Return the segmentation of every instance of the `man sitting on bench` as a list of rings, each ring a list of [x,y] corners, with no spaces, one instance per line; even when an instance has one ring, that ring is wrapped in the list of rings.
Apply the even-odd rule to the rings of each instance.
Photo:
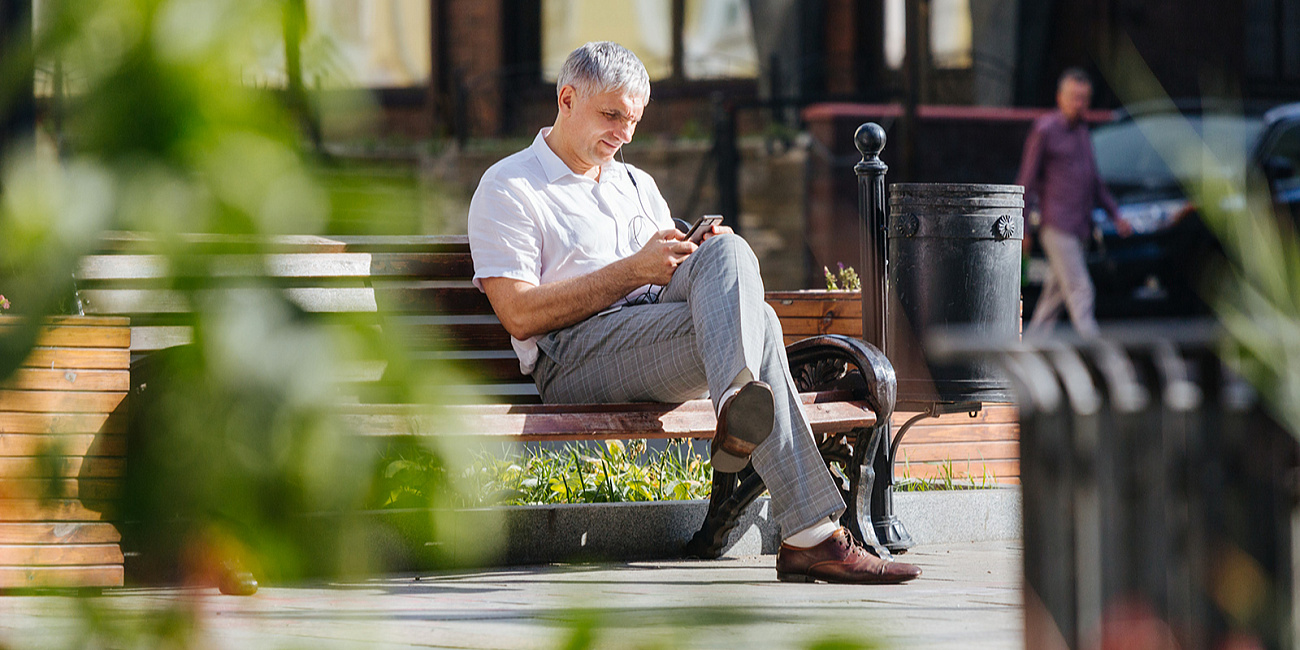
[[[696,245],[675,229],[666,203],[649,174],[614,159],[622,145],[630,141],[650,96],[648,72],[632,52],[610,41],[578,47],[565,61],[557,81],[558,113],[553,125],[540,131],[531,146],[496,163],[483,176],[470,204],[468,232],[475,269],[474,284],[484,291],[511,338],[523,372],[532,375],[545,403],[678,402],[710,395],[719,417],[710,458],[715,471],[738,472],[751,460],[769,490],[774,516],[784,535],[776,563],[779,580],[854,583],[898,583],[918,577],[920,568],[899,562],[887,562],[864,550],[837,521],[846,507],[815,444],[789,371],[779,319],[765,301],[757,260],[745,241],[724,226],[711,226]]]

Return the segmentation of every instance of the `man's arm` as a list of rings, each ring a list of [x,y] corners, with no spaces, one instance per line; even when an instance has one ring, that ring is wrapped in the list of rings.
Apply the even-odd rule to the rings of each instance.
[[[1040,174],[1042,143],[1042,130],[1039,124],[1035,123],[1024,144],[1019,172],[1015,183],[1025,188],[1025,199],[1027,204],[1033,199],[1037,197]]]
[[[599,312],[639,287],[648,284],[667,285],[679,264],[697,248],[695,244],[682,241],[682,234],[674,228],[659,232],[637,253],[591,273],[566,280],[538,285],[512,278],[498,277],[481,278],[480,282],[502,324],[514,338],[521,340],[573,325]]]
[[[1093,179],[1094,201],[1100,205],[1114,223],[1118,232],[1121,236],[1126,237],[1132,234],[1132,225],[1121,215],[1116,201],[1109,191],[1101,177],[1096,164],[1096,157],[1089,143],[1089,153],[1093,161]]]
[[[1039,123],[1035,122],[1024,144],[1020,169],[1015,183],[1025,188],[1024,197],[1026,208],[1030,208],[1037,199],[1039,188],[1042,140],[1042,130]],[[1033,244],[1033,239],[1030,229],[1029,216],[1027,213],[1024,232],[1022,240],[1022,253],[1026,258],[1030,255]]]

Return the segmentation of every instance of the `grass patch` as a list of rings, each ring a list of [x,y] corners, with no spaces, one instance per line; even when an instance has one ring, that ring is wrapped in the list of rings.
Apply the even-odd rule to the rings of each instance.
[[[895,482],[895,490],[905,492],[914,492],[981,489],[991,489],[998,486],[996,476],[987,466],[982,464],[983,471],[977,478],[973,473],[970,459],[966,460],[966,472],[960,478],[956,473],[953,461],[945,460],[939,467],[939,476],[930,478],[913,477],[910,464],[905,456],[903,463],[903,476]]]

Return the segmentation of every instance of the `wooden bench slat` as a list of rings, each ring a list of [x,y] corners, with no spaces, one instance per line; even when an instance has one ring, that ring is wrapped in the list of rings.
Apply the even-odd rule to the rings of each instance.
[[[465,317],[469,320],[450,320],[439,326],[435,323],[410,323],[417,326],[426,326],[411,328],[408,344],[416,348],[457,348],[467,350],[499,350],[510,349],[509,336],[502,327],[484,327],[493,324],[494,317]],[[192,341],[192,330],[186,326],[142,326],[131,328],[131,351],[136,352],[150,352],[187,344]],[[455,317],[439,317],[451,319]]]
[[[45,459],[0,457],[0,476],[19,478],[59,477],[72,478],[114,478],[123,476],[125,467],[125,458],[116,457],[55,457],[52,464],[44,463]]]
[[[347,245],[337,239],[314,235],[281,235],[269,237],[264,236],[195,233],[183,233],[174,236],[176,241],[193,246],[207,247],[203,250],[218,251],[245,252],[250,250],[271,251],[343,252]],[[127,253],[150,251],[162,244],[157,237],[145,233],[126,231],[104,231],[98,238],[97,247],[99,251]]]
[[[237,253],[250,251],[320,253],[410,251],[431,251],[469,254],[468,237],[464,235],[335,235],[326,236],[308,235],[245,236],[237,235],[186,233],[175,236],[177,240],[197,250],[209,253]],[[157,248],[161,242],[157,238],[143,233],[122,231],[107,231],[100,236],[97,248],[100,252],[133,253],[147,252]]]
[[[41,523],[0,523],[0,543],[9,544],[84,544],[115,543],[121,541],[121,534],[114,525],[106,523],[63,523],[43,522]]]
[[[1018,408],[1013,404],[1003,404],[991,403],[984,404],[974,417],[964,412],[944,414],[936,418],[928,418],[918,421],[912,429],[916,430],[925,427],[976,424],[994,424],[1015,423],[1019,421]],[[891,417],[891,425],[900,426],[917,413],[913,412],[896,412]]]
[[[435,278],[468,278],[473,275],[472,264],[461,255],[450,253],[423,252],[367,253],[293,253],[260,255],[232,255],[212,256],[209,264],[199,266],[207,271],[207,276],[217,278],[312,278],[316,279],[406,277]],[[169,279],[174,275],[169,259],[165,255],[92,255],[83,257],[75,275],[78,282],[95,282]]]
[[[783,335],[789,337],[804,338],[824,334],[837,334],[852,336],[861,331],[861,319],[852,319],[836,318],[827,323],[817,319],[800,319],[782,322]]]
[[[130,390],[130,373],[125,370],[75,370],[40,368],[21,368],[0,384],[0,388],[23,390],[71,390],[94,391],[117,391],[124,392]]]
[[[289,300],[305,311],[312,313],[378,312],[404,313],[417,312],[453,315],[489,315],[494,313],[485,295],[467,282],[443,281],[413,281],[364,287],[287,287],[282,289]],[[189,298],[180,292],[164,288],[85,288],[78,293],[88,314],[130,315],[133,325],[143,324],[156,319],[150,317],[161,314],[188,314],[192,309]]]
[[[1019,441],[992,441],[936,443],[928,444],[907,444],[905,437],[898,453],[900,460],[905,458],[911,461],[950,461],[955,462],[1017,459],[1019,454]]]
[[[14,522],[63,521],[105,521],[112,520],[116,513],[116,504],[112,501],[97,502],[78,499],[0,499],[0,521]]]
[[[435,411],[408,405],[359,405],[342,410],[344,419],[361,434],[376,436],[437,435],[465,435],[530,440],[587,440],[649,438],[711,438],[717,423],[710,400],[693,400],[680,404],[545,405],[512,405],[451,406]],[[830,400],[824,395],[809,394],[801,397],[814,434],[873,426],[876,417],[865,402]]]
[[[497,350],[510,349],[511,345],[509,336],[501,326],[488,327],[495,324],[488,321],[452,323],[436,328],[421,328],[413,331],[410,341],[411,345],[420,348],[453,348],[469,350]]]
[[[126,348],[129,343],[129,333],[122,327],[103,326],[41,325],[39,332],[41,346],[49,348]]]
[[[984,425],[958,425],[934,427],[915,427],[906,433],[902,445],[905,446],[910,443],[919,444],[962,442],[970,440],[1019,440],[1019,431],[1018,424],[1012,423],[1001,423]]]
[[[405,404],[381,404],[367,405],[354,412],[359,413],[414,415],[435,414],[446,409],[464,409],[475,414],[488,415],[529,415],[540,414],[648,412],[659,413],[675,410],[712,412],[711,400],[705,399],[696,399],[675,404],[651,402],[566,404],[506,405],[495,404],[435,407]],[[854,398],[849,390],[800,393],[800,401],[802,405],[823,404],[850,401]]]
[[[22,367],[39,368],[70,369],[120,369],[129,365],[130,351],[126,349],[91,348],[61,349],[42,347],[35,347],[22,363]]]
[[[182,292],[163,289],[86,289],[79,292],[85,309],[88,313],[101,314],[185,314],[193,311],[190,297]],[[304,311],[320,313],[377,312],[375,289],[366,287],[346,288],[305,288],[283,288],[286,298]],[[196,298],[203,301],[203,291]]]
[[[1020,464],[1018,460],[1001,460],[981,461],[973,460],[951,463],[955,478],[963,479],[969,476],[977,481],[983,479],[986,469],[990,479],[998,483],[1017,483],[1020,475]],[[945,462],[905,462],[900,458],[895,467],[895,478],[902,478],[906,476],[931,480],[944,478]]]
[[[432,312],[451,315],[464,314],[494,314],[490,303],[484,294],[467,281],[430,281],[422,283],[401,284],[391,283],[375,286],[375,299],[381,310],[388,312]]]
[[[477,360],[471,363],[452,361],[446,362],[457,367],[465,377],[491,383],[506,382],[532,382],[532,377],[521,374],[518,360],[512,353],[510,358]]]
[[[765,300],[781,318],[823,318],[827,313],[831,313],[833,318],[861,319],[862,305],[860,294],[853,292],[846,292],[837,298],[832,298],[837,294],[824,294],[826,298],[818,300],[810,300],[807,295],[796,292],[766,292]]]
[[[51,453],[62,456],[78,455],[93,456],[124,456],[126,448],[126,436],[118,434],[1,434],[0,439],[0,457],[28,457]]]
[[[33,545],[0,544],[0,565],[55,566],[103,565],[124,562],[123,554],[118,544],[79,544]]]
[[[42,318],[42,327],[54,326],[59,327],[88,327],[92,328],[115,327],[124,327],[130,324],[129,319],[115,316],[83,316],[51,315]],[[16,326],[21,323],[23,317],[17,316],[5,315],[0,317],[0,333],[8,328]]]
[[[429,249],[468,255],[470,251],[467,235],[336,235],[329,238],[346,244],[350,250],[377,250],[397,247],[404,248]]]
[[[124,569],[120,563],[115,565],[86,566],[33,567],[29,566],[0,566],[0,589],[83,587],[106,587],[119,586],[123,584]]]
[[[124,417],[99,413],[26,413],[0,412],[0,434],[68,434],[125,433],[126,422]]]
[[[0,499],[36,499],[47,497],[86,499],[95,501],[115,499],[121,496],[123,481],[116,479],[36,478],[6,478],[0,478]]]
[[[0,398],[6,405],[6,410],[17,412],[45,412],[78,413],[112,412],[126,398],[126,392],[92,392],[56,391],[0,390]]]

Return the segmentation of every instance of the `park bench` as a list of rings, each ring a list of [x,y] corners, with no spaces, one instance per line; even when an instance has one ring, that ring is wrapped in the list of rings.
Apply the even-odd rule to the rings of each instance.
[[[451,435],[514,441],[554,441],[618,439],[711,438],[716,420],[708,399],[675,404],[541,405],[531,378],[521,375],[507,335],[484,296],[470,282],[473,270],[466,236],[421,236],[279,237],[257,243],[265,255],[245,255],[247,242],[235,238],[195,235],[187,245],[217,257],[212,268],[233,287],[243,279],[274,282],[305,314],[364,316],[381,329],[399,329],[416,342],[418,359],[455,361],[470,371],[474,385],[449,386],[452,417],[434,417],[421,405],[376,402],[365,396],[382,394],[383,371],[353,380],[357,400],[339,405],[344,419],[363,436]],[[789,363],[814,433],[849,506],[843,522],[862,541],[889,558],[872,525],[872,512],[888,507],[880,488],[881,445],[888,445],[895,390],[893,366],[877,349],[857,339],[825,334],[788,344]],[[139,362],[152,353],[190,342],[189,309],[184,297],[166,289],[166,259],[148,253],[148,240],[129,232],[105,235],[97,254],[83,258],[76,276],[80,303],[87,314],[131,317],[131,356]],[[693,557],[719,557],[742,510],[766,489],[749,466],[737,474],[715,473],[707,518],[684,552]]]

